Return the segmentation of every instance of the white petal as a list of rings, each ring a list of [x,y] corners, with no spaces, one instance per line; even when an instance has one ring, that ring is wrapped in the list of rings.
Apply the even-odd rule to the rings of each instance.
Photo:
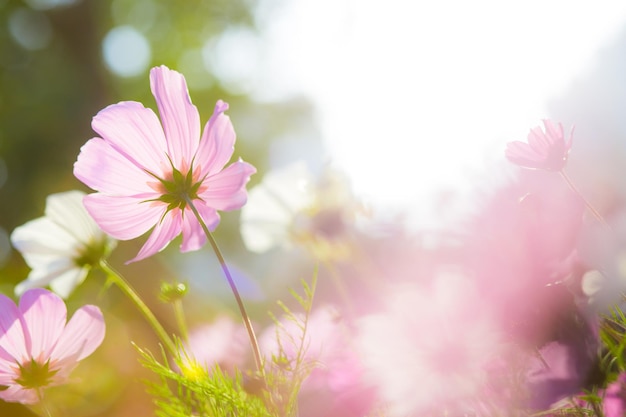
[[[265,176],[261,184],[253,188],[249,192],[247,204],[241,209],[241,232],[244,243],[249,250],[257,252],[264,252],[272,247],[286,242],[289,234],[288,230],[296,214],[311,204],[313,196],[310,191],[311,181],[311,176],[304,163],[295,163],[281,170],[271,172]]]
[[[76,256],[81,243],[72,235],[66,230],[48,218],[43,217],[28,222],[25,224],[16,228],[11,235],[11,241],[14,247],[21,252],[27,263],[32,267],[39,263],[38,260],[41,256],[70,258]]]
[[[95,222],[84,208],[83,199],[86,194],[80,191],[74,190],[48,196],[46,203],[45,215],[75,237],[79,241],[87,244],[91,243],[94,239],[98,239],[104,235]]]

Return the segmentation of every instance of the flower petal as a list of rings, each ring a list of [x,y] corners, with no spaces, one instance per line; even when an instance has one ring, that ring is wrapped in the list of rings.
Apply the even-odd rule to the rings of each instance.
[[[172,240],[180,234],[182,229],[182,220],[178,208],[167,213],[160,222],[157,223],[149,238],[141,249],[136,257],[126,262],[127,264],[141,260],[151,256],[163,250],[169,243]]]
[[[34,404],[39,402],[37,391],[33,389],[25,389],[20,385],[16,384],[8,386],[6,390],[0,391],[0,399],[9,402],[18,402],[24,404]]]
[[[49,195],[46,200],[45,216],[60,226],[75,238],[79,242],[86,244],[91,243],[95,238],[104,235],[97,225],[84,208],[83,199],[86,195],[83,191],[73,190]]]
[[[164,66],[160,66],[152,69],[150,73],[150,80],[151,90],[156,100],[167,142],[168,154],[177,169],[182,170],[188,168],[197,149],[200,137],[200,120],[197,108],[191,103],[185,79],[183,75]]]
[[[102,230],[117,239],[126,240],[132,239],[142,235],[159,222],[165,208],[164,204],[156,202],[147,202],[133,197],[113,196],[108,196],[103,194],[96,193],[85,196],[84,203],[87,210]]]
[[[11,241],[14,247],[20,251],[28,264],[31,268],[35,268],[43,263],[48,263],[50,258],[58,258],[56,257],[71,258],[77,254],[77,247],[78,243],[75,238],[64,229],[46,217],[42,217],[30,221],[21,226],[17,227],[11,234]]]
[[[58,342],[51,354],[51,358],[61,361],[65,359],[71,358],[79,361],[93,353],[98,346],[102,343],[105,333],[105,323],[102,313],[99,308],[93,305],[85,305],[76,311],[65,327],[58,340]]]
[[[20,299],[19,309],[24,318],[24,322],[31,339],[31,357],[37,361],[43,363],[48,360],[50,355],[65,327],[67,310],[65,304],[61,298],[52,292],[42,289],[37,288],[26,291]]]
[[[129,161],[144,170],[160,175],[162,166],[160,162],[166,162],[166,157],[167,146],[163,130],[155,113],[138,102],[127,101],[111,105],[102,110],[93,118],[92,127],[107,143]]]
[[[111,195],[134,195],[143,196],[147,193],[153,196],[157,193],[147,184],[158,181],[132,161],[128,159],[104,140],[100,138],[92,138],[82,147],[74,166],[74,175],[81,181],[93,189]],[[159,171],[158,166],[154,166],[152,171]],[[152,172],[157,176],[157,172]]]
[[[220,171],[232,157],[236,136],[234,129],[229,117],[222,113],[228,109],[228,104],[219,100],[216,105],[212,116],[205,126],[203,133],[194,162],[194,167],[199,168],[203,175],[213,175]]]
[[[47,264],[39,266],[31,271],[26,280],[17,284],[14,291],[16,295],[20,296],[26,291],[33,288],[41,288],[50,285],[55,293],[59,295],[63,298],[67,298],[74,288],[67,288],[56,281],[58,280],[66,281],[68,276],[78,277],[82,276],[81,280],[75,279],[76,285],[80,284],[86,275],[87,270],[79,267],[70,259],[64,258],[57,258]]]
[[[84,281],[89,272],[87,268],[74,268],[64,272],[64,273],[58,275],[50,284],[50,288],[57,294],[66,300],[74,289]]]
[[[206,185],[206,189],[199,194],[207,205],[216,209],[224,211],[239,209],[247,202],[247,192],[245,187],[251,176],[257,170],[251,165],[239,160],[220,172],[206,179],[203,185]]]
[[[25,333],[22,326],[22,317],[18,308],[12,300],[4,295],[0,293],[0,347],[2,348],[18,362],[20,362],[28,358],[30,340],[27,340]]]
[[[183,236],[183,240],[180,248],[181,252],[186,252],[200,249],[206,242],[206,236],[200,224],[193,213],[190,209],[186,209],[183,218],[182,232]],[[220,216],[214,208],[207,206],[203,201],[195,200],[194,204],[208,229],[211,231],[215,230],[220,221]]]

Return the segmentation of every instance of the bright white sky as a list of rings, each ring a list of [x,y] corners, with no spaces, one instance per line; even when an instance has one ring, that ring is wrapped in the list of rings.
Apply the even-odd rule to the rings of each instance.
[[[333,161],[350,174],[356,192],[379,205],[411,207],[437,190],[448,187],[462,191],[467,190],[472,180],[495,161],[503,160],[503,148],[506,141],[525,138],[529,129],[548,116],[544,103],[565,89],[593,63],[596,52],[626,27],[626,1],[527,0],[522,2],[495,0],[408,1],[404,0],[298,0],[279,1],[268,0],[258,13],[267,46],[261,65],[271,79],[256,90],[259,98],[269,100],[298,91],[310,96],[318,107],[324,142]]]

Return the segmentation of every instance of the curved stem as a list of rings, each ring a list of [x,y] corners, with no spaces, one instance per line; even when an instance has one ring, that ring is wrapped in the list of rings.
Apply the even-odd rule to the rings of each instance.
[[[249,317],[246,310],[237,288],[226,263],[216,242],[201,216],[190,198],[186,195],[186,201],[202,228],[219,262],[236,301],[238,307],[243,321],[246,328],[253,352],[257,369],[264,376],[264,370],[259,347],[256,336]]]
[[[107,275],[108,279],[124,292],[138,308],[155,332],[168,351],[175,357],[179,354],[174,343],[156,317],[124,277],[111,267],[105,260],[101,260],[99,266]]]
[[[610,227],[599,212],[593,207],[590,203],[582,194],[571,180],[564,170],[558,171],[562,177],[568,185],[572,191],[578,195],[583,201],[586,207],[599,222],[604,226],[610,229]]]

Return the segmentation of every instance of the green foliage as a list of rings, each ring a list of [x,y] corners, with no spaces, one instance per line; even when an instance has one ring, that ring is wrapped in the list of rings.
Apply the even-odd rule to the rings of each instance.
[[[276,338],[279,349],[278,354],[271,357],[272,366],[266,376],[267,384],[271,387],[269,403],[275,416],[298,416],[298,396],[302,383],[315,367],[315,363],[306,360],[308,322],[312,308],[317,279],[317,271],[313,277],[311,286],[304,280],[300,280],[304,291],[303,297],[294,290],[290,290],[291,295],[298,303],[303,310],[303,314],[295,314],[281,301],[276,302],[283,313],[283,321],[279,320],[273,313],[269,313],[276,326]],[[285,327],[286,322],[294,323],[296,329],[296,333]]]
[[[171,369],[164,351],[162,363],[148,351],[137,347],[143,365],[159,377],[159,382],[145,382],[157,408],[156,413],[157,417],[228,417],[232,416],[263,417],[269,416],[294,417],[298,415],[298,396],[302,383],[314,368],[316,363],[306,360],[308,322],[312,307],[316,284],[316,275],[311,284],[302,281],[303,296],[292,290],[291,294],[303,310],[300,314],[292,312],[285,303],[279,301],[278,304],[283,314],[280,320],[270,313],[276,325],[276,335],[279,352],[271,358],[271,365],[266,367],[263,377],[247,376],[244,384],[241,373],[232,376],[224,373],[217,364],[210,373],[186,353],[181,342],[176,343],[180,355],[174,360],[179,371]],[[286,327],[284,323],[293,323],[296,329]]]
[[[157,409],[155,414],[159,417],[232,417],[236,416],[265,417],[271,416],[262,399],[245,391],[240,373],[232,377],[223,373],[219,366],[215,366],[210,373],[194,361],[187,358],[178,357],[176,361],[182,372],[177,372],[171,369],[164,354],[163,364],[157,360],[150,352],[137,348],[141,356],[141,360],[143,365],[160,377],[160,383],[147,382],[149,392],[153,397]]]

